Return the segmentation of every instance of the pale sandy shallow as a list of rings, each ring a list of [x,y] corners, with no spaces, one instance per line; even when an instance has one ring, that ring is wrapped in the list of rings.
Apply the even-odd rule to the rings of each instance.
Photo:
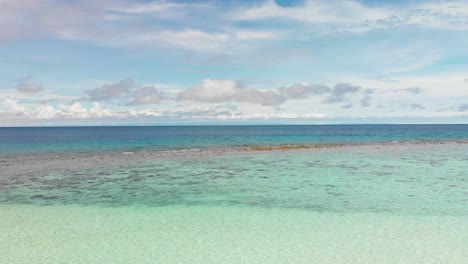
[[[408,263],[439,263],[468,264],[468,218],[464,216],[406,216],[383,214],[345,214],[323,213],[296,210],[225,207],[129,207],[109,208],[74,206],[52,206],[38,207],[26,205],[0,205],[0,262],[12,264],[21,263],[200,263]]]

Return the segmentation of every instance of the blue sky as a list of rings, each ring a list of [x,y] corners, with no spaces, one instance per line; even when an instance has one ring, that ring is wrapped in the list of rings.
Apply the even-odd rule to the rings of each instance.
[[[109,1],[19,0],[0,0],[0,126],[111,124],[299,123],[314,124],[341,123],[468,123],[468,1],[392,1],[308,0],[190,1],[142,1],[120,0]]]

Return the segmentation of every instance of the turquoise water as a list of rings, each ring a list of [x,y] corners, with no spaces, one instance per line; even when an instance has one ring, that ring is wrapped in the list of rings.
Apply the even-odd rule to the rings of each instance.
[[[352,147],[345,150],[340,148],[326,150],[254,154],[239,154],[231,156],[171,160],[129,164],[121,164],[117,166],[76,171],[58,172],[2,179],[1,185],[0,202],[43,205],[60,204],[114,206],[145,206],[152,207],[178,205],[239,206],[271,208],[294,208],[322,212],[386,212],[398,214],[432,214],[453,215],[468,214],[468,144],[446,146],[388,146],[381,149],[374,147]]]
[[[134,206],[105,208],[90,206],[17,206],[0,206],[2,218],[0,225],[0,253],[3,263],[15,264],[20,263],[108,263],[117,264],[140,263],[190,264],[241,263],[293,263],[297,264],[318,263],[332,264],[367,263],[391,264],[398,263],[413,263],[432,264],[438,263],[465,264],[468,257],[466,249],[468,238],[467,218],[448,216],[410,216],[386,214],[357,213],[351,214],[319,213],[301,210],[195,206],[183,207],[172,206],[143,208]]]
[[[178,263],[383,263],[468,263],[468,144],[452,142],[467,140],[463,127],[385,126],[372,135],[372,127],[355,127],[348,128],[337,127],[318,131],[314,127],[302,132],[276,128],[263,132],[258,128],[252,129],[250,137],[241,131],[234,133],[231,140],[217,132],[200,131],[192,140],[183,129],[168,138],[152,138],[153,129],[128,135],[131,139],[119,141],[125,134],[115,135],[100,139],[102,130],[76,130],[60,137],[55,141],[49,129],[37,138],[22,140],[31,136],[31,131],[17,134],[11,142],[3,135],[0,159],[0,263]],[[192,146],[229,148],[229,144],[242,145],[321,144],[328,142],[346,144],[338,147],[280,151],[242,151],[238,149],[221,156],[220,150],[201,155],[177,155],[177,150],[170,158],[137,160],[129,158],[151,151]],[[12,165],[19,170],[31,165],[36,157],[43,165],[42,170],[6,175]],[[58,159],[86,162],[81,169],[61,167],[51,160]],[[132,150],[127,161],[113,158],[109,153],[120,153],[124,150]],[[76,152],[94,152],[94,159],[79,159]],[[100,158],[107,160],[102,163],[96,162]],[[432,144],[435,140],[445,144]],[[155,142],[146,147],[145,142]]]

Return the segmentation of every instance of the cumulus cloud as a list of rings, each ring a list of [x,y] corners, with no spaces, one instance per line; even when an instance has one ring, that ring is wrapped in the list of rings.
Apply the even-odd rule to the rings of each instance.
[[[288,98],[295,99],[303,99],[307,98],[310,94],[317,95],[324,94],[330,92],[331,90],[330,88],[324,85],[316,85],[302,84],[298,83],[287,87],[286,92]]]
[[[9,99],[8,98],[3,101],[3,105],[8,111],[2,115],[22,119],[76,119],[99,118],[113,116],[113,115],[110,109],[102,108],[99,103],[95,102],[92,107],[86,108],[81,103],[77,102],[70,104],[61,104],[56,107],[51,105],[34,105],[22,103],[17,100]]]
[[[4,125],[9,120],[22,120],[26,123],[32,120],[49,120],[53,122],[63,120],[83,120],[75,122],[85,122],[84,119],[101,119],[121,121],[126,120],[163,120],[258,120],[331,118],[341,115],[357,115],[360,109],[376,105],[385,105],[380,108],[376,107],[371,113],[382,117],[416,115],[462,116],[468,109],[468,104],[457,105],[451,104],[445,109],[434,109],[415,103],[416,95],[429,91],[419,101],[429,99],[432,105],[434,99],[440,99],[438,94],[433,94],[433,87],[424,83],[386,83],[364,82],[351,79],[349,83],[337,83],[333,85],[316,85],[305,83],[296,83],[290,86],[262,89],[247,86],[240,82],[231,80],[218,80],[206,79],[199,85],[184,89],[157,84],[139,84],[130,79],[125,79],[117,82],[105,84],[86,92],[86,96],[81,98],[82,102],[78,102],[79,98],[63,97],[63,100],[54,100],[58,95],[43,94],[39,96],[12,91],[0,92],[0,120]],[[465,85],[462,77],[456,76],[454,83]],[[459,98],[466,96],[466,89],[456,89],[459,93]],[[371,111],[365,111],[363,115],[368,116]],[[101,107],[100,102],[106,102],[105,107]],[[94,104],[90,105],[91,98],[95,99]],[[74,103],[63,103],[71,100]],[[140,106],[134,108],[124,106]],[[185,101],[198,102],[193,104]],[[143,106],[158,105],[153,107]],[[365,87],[377,87],[371,89]],[[305,99],[295,102],[291,101]],[[423,90],[420,86],[428,90]]]
[[[9,112],[15,115],[22,114],[26,112],[26,108],[24,105],[20,104],[18,100],[10,99],[11,98],[6,98],[5,100],[4,98],[3,104]]]
[[[331,91],[329,96],[324,100],[324,103],[330,103],[343,102],[349,94],[354,94],[360,91],[361,87],[352,85],[353,84],[345,83],[337,83]]]
[[[327,115],[320,113],[305,113],[301,114],[293,113],[274,112],[264,113],[256,112],[258,113],[249,113],[227,109],[221,105],[216,107],[199,107],[183,110],[176,111],[170,110],[162,112],[162,116],[170,116],[179,118],[184,119],[207,120],[259,120],[282,119],[319,119],[326,118]]]
[[[302,83],[297,83],[285,88],[259,89],[254,89],[245,87],[238,82],[230,80],[217,80],[205,79],[201,86],[192,87],[182,91],[177,94],[177,101],[194,101],[210,103],[233,102],[239,102],[257,104],[265,106],[278,106],[289,100],[306,99],[313,95],[320,99],[322,98],[322,102],[328,104],[343,102],[351,103],[351,95],[363,95],[360,103],[362,107],[368,107],[371,105],[372,95],[377,91],[374,89],[363,89],[362,87],[353,85],[349,83],[338,83],[331,87],[324,85],[314,85]]]
[[[442,106],[444,107],[437,108],[435,111],[439,113],[445,112],[453,110],[453,107],[452,107]]]
[[[347,104],[344,105],[340,107],[343,109],[350,109],[354,107],[355,106],[351,103]]]
[[[318,112],[300,113],[295,113],[279,112],[274,110],[250,112],[241,111],[228,105],[189,107],[173,108],[175,107],[168,107],[156,109],[129,109],[126,111],[113,111],[110,109],[101,107],[99,103],[94,102],[92,106],[86,107],[79,102],[75,102],[71,104],[61,104],[57,106],[51,105],[35,105],[22,103],[15,100],[7,99],[0,103],[0,120],[22,120],[26,122],[34,122],[42,120],[59,122],[65,120],[83,120],[87,119],[92,120],[124,120],[128,119],[137,120],[149,119],[158,120],[258,120],[303,119],[316,119],[327,118],[326,114]],[[8,108],[7,112],[2,111],[2,106]]]
[[[355,94],[362,91],[361,87],[357,86],[347,83],[337,83],[333,88],[323,85],[316,85],[296,84],[291,86],[286,89],[287,99],[305,99],[309,97],[309,95],[327,95],[324,101],[326,103],[333,103],[342,102],[346,101],[348,95]],[[360,102],[361,106],[365,108],[371,106],[372,95],[377,91],[374,89],[366,89],[362,92],[363,96]],[[354,106],[351,102],[342,106],[341,108],[348,109]]]
[[[411,104],[410,107],[411,109],[416,110],[422,110],[426,109],[423,105],[419,104]]]
[[[33,81],[31,76],[30,76],[23,78],[18,81],[16,86],[16,90],[23,93],[33,94],[38,93],[43,91],[44,89],[43,85],[39,83]]]
[[[155,104],[160,103],[163,98],[163,94],[154,86],[141,86],[135,91],[134,92],[132,96],[133,98],[127,105],[131,106],[140,105]]]
[[[264,112],[249,113],[226,108],[227,107],[220,105],[222,106],[216,106],[210,107],[204,106],[181,109],[171,109],[173,108],[157,110],[130,110],[130,117],[144,117],[169,118],[185,120],[218,120],[222,121],[233,120],[273,120],[296,119],[319,119],[326,118],[328,115],[321,113],[307,113],[303,114],[291,113],[284,113],[275,111],[266,113]]]
[[[104,101],[116,99],[128,94],[132,88],[135,84],[133,80],[129,78],[118,81],[118,82],[114,84],[105,84],[101,86],[91,90],[87,91],[86,93],[88,97],[87,98],[91,101]]]
[[[461,112],[463,112],[468,111],[468,104],[463,104],[459,106],[458,106],[457,110]]]
[[[377,79],[383,82],[392,83],[398,83],[399,81],[388,77],[386,76],[379,76],[375,79]]]
[[[88,108],[83,107],[78,101],[74,103],[69,105],[61,104],[57,107],[49,105],[42,105],[38,107],[30,113],[29,118],[44,119],[76,119],[99,118],[108,116],[112,116],[110,109],[104,109],[100,107],[99,103],[95,102],[92,107]]]
[[[372,94],[376,93],[375,92],[375,89],[366,89],[363,93],[363,97],[360,102],[362,107],[365,108],[371,106]]]
[[[265,91],[250,89],[240,89],[234,99],[234,100],[240,102],[244,102],[258,104],[266,106],[276,106],[282,104],[286,100],[285,95],[281,93],[277,90],[263,90]]]
[[[233,98],[242,87],[239,82],[228,80],[217,80],[205,79],[202,85],[197,87],[193,87],[185,90],[177,94],[177,100],[181,100],[196,101],[213,103],[231,101]]]
[[[410,87],[408,88],[402,89],[399,91],[407,92],[413,94],[419,94],[423,92],[423,89],[418,87]]]
[[[245,87],[238,82],[230,80],[217,80],[205,79],[201,86],[189,88],[177,94],[177,100],[181,101],[185,100],[190,101],[195,101],[212,103],[227,102],[243,102],[263,105],[266,106],[276,106],[282,103],[286,100],[286,96],[277,89],[261,90],[249,89]]]
[[[175,116],[179,118],[186,119],[225,119],[223,120],[230,119],[235,114],[231,111],[218,106],[219,107],[199,107],[193,108],[186,110],[165,111],[163,115],[170,116]]]
[[[98,87],[94,89],[86,91],[86,95],[83,99],[90,101],[97,102],[103,102],[121,100],[129,100],[125,105],[132,106],[154,104],[161,102],[164,98],[163,93],[157,89],[156,85],[140,85],[136,84],[134,80],[128,78],[119,81],[113,84],[105,84]]]

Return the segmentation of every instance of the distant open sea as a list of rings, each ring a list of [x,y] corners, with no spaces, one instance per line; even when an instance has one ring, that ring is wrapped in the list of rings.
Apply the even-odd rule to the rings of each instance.
[[[468,264],[468,125],[279,125],[275,126],[176,126],[142,127],[56,127],[0,128],[0,263],[16,264],[23,263],[126,263],[203,264],[266,263],[270,264],[351,263],[411,263],[426,264],[439,263]]]
[[[38,127],[0,128],[0,153],[66,152],[125,151],[178,149],[252,145],[314,144],[351,144],[382,143],[396,141],[414,142],[419,141],[452,141],[468,139],[468,125],[270,125],[257,126],[167,126],[133,127],[118,126],[114,127]]]

